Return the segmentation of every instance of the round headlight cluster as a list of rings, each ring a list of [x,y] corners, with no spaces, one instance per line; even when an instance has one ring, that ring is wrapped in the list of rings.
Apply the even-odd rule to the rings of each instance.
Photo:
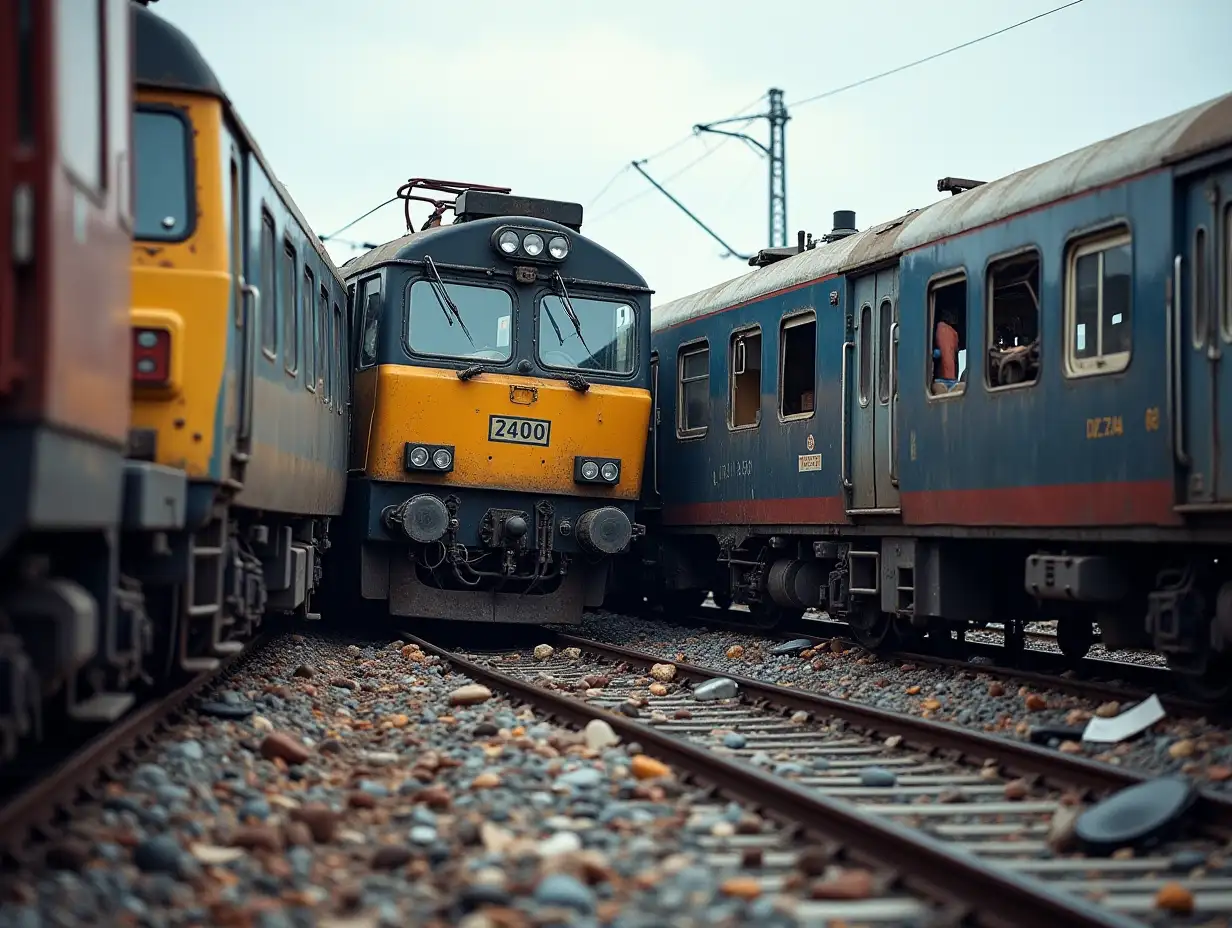
[[[579,456],[575,459],[575,480],[586,483],[617,484],[620,477],[620,464],[619,460],[590,459]]]
[[[565,235],[552,235],[545,240],[545,236],[537,232],[520,232],[514,229],[506,229],[497,236],[495,244],[499,252],[506,256],[511,257],[521,254],[531,258],[539,258],[545,255],[556,261],[563,261],[570,253],[571,243]]]
[[[429,471],[434,470],[444,472],[449,471],[453,463],[452,451],[445,447],[415,445],[409,447],[406,458],[408,469],[425,470]]]

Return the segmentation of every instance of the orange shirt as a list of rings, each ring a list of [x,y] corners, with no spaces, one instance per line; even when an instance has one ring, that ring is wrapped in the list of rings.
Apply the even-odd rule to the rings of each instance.
[[[936,326],[935,337],[936,346],[940,351],[940,365],[939,378],[945,380],[958,380],[958,362],[959,340],[956,329],[947,323],[939,321]]]

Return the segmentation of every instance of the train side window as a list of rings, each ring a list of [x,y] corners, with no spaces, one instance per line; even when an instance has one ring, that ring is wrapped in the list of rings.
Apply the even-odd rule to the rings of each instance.
[[[878,363],[877,367],[878,387],[878,402],[882,405],[889,404],[890,368],[892,357],[891,335],[893,328],[894,305],[892,300],[887,297],[882,299],[878,307]]]
[[[732,333],[730,345],[729,381],[729,428],[735,429],[759,426],[761,415],[761,401],[762,341],[760,329],[754,328]]]
[[[780,416],[785,419],[810,417],[814,414],[816,377],[816,317],[813,311],[784,318],[780,328],[780,359],[779,408]]]
[[[358,369],[365,369],[375,364],[377,359],[378,339],[381,304],[381,277],[375,276],[360,282],[359,304],[363,312],[360,343],[358,351]],[[498,348],[508,345],[508,339],[502,344],[498,339]],[[506,321],[506,334],[508,324]]]
[[[260,295],[262,346],[264,352],[269,359],[276,360],[278,323],[276,292],[276,237],[274,219],[266,210],[262,208],[262,224],[260,246]]]
[[[315,304],[315,279],[311,269],[305,266],[303,276],[301,300],[302,323],[300,327],[303,335],[304,351],[304,365],[305,385],[308,390],[316,392],[316,374],[314,348],[315,330],[313,309]]]
[[[58,135],[62,162],[83,186],[92,191],[101,191],[105,185],[104,156],[104,72],[102,10],[101,0],[60,0],[54,10],[56,37]]]
[[[296,377],[298,370],[298,320],[296,290],[296,256],[294,248],[289,240],[284,240],[281,268],[278,306],[283,322],[283,359],[285,372]]]
[[[317,306],[316,333],[317,383],[320,391],[322,402],[328,405],[330,401],[331,391],[331,376],[329,358],[329,297],[326,289],[323,285],[319,292]]]
[[[1232,340],[1232,201],[1225,206],[1223,218],[1223,233],[1222,240],[1224,244],[1223,296],[1222,315],[1223,334],[1225,340]]]
[[[858,384],[858,396],[859,404],[863,407],[868,405],[871,392],[872,354],[872,341],[873,337],[872,322],[872,309],[869,304],[865,304],[861,307],[858,325],[859,361]]]
[[[347,380],[345,362],[346,329],[342,310],[338,303],[334,301],[333,308],[334,329],[333,356],[335,374],[334,381],[334,405],[337,413],[341,415],[344,404],[344,385]]]
[[[710,357],[708,343],[704,341],[680,347],[678,359],[677,436],[681,438],[704,436],[708,429],[710,413],[709,376]]]
[[[993,389],[1033,384],[1038,380],[1040,367],[1040,254],[1034,249],[993,261],[988,267],[986,283],[986,321],[987,359],[985,371],[986,387]]]
[[[963,395],[967,380],[967,279],[964,271],[930,282],[928,293],[929,309],[929,336],[928,348],[932,361],[928,386],[931,396],[948,396]]]
[[[1129,231],[1122,229],[1084,240],[1071,247],[1067,263],[1066,280],[1066,374],[1071,377],[1091,376],[1124,370],[1129,364],[1132,348],[1131,284],[1132,280],[1132,243]]]

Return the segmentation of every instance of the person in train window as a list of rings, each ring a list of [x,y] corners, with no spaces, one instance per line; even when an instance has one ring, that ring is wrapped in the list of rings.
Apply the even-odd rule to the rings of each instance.
[[[958,361],[959,347],[959,337],[954,322],[953,314],[947,310],[940,310],[938,314],[934,337],[935,343],[933,354],[935,360],[934,379],[934,393],[949,392],[959,381]],[[936,389],[939,384],[944,389]]]

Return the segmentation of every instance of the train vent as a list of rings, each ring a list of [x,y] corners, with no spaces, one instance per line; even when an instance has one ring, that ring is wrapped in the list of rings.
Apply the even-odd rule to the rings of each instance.
[[[856,212],[849,210],[841,210],[833,212],[833,230],[822,237],[824,242],[829,243],[853,235],[857,234],[856,219]]]

